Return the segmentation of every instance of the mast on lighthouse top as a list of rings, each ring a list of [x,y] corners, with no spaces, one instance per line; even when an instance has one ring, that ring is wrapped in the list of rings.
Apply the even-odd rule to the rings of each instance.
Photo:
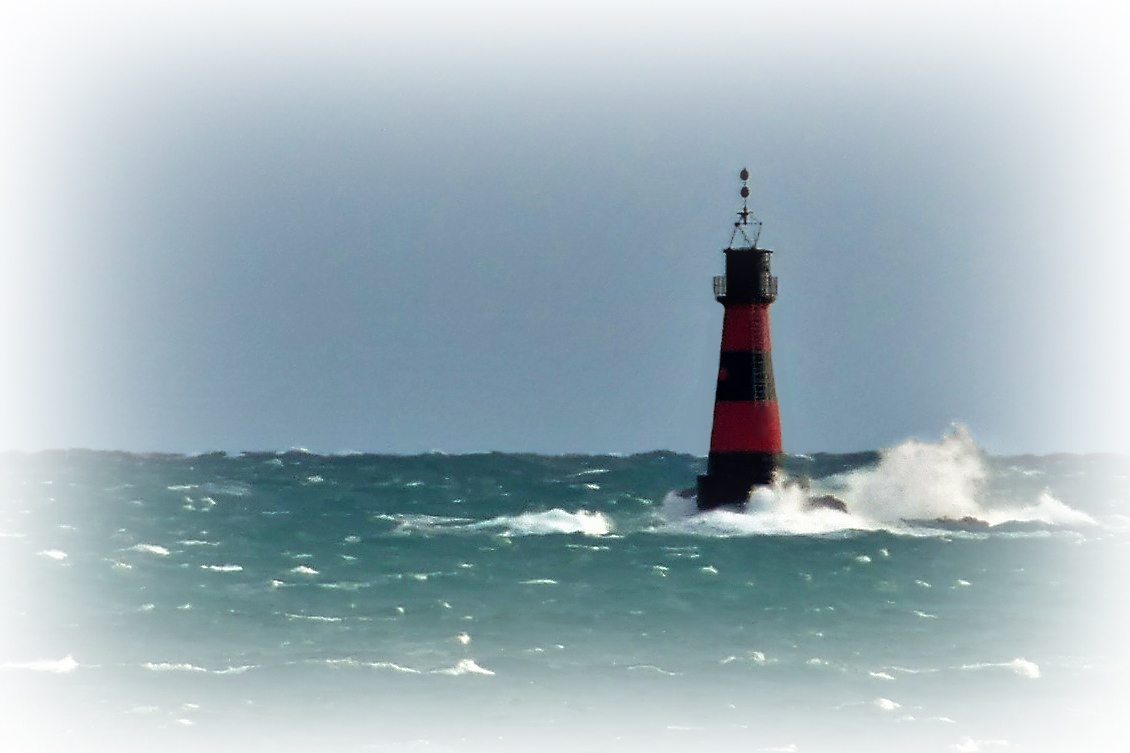
[[[728,249],[733,249],[735,240],[739,232],[746,245],[738,248],[751,249],[756,249],[763,222],[755,217],[750,221],[752,213],[748,206],[748,198],[750,194],[748,185],[749,171],[744,167],[740,172],[739,176],[742,182],[740,193],[742,200],[742,209],[737,213],[739,219],[735,222]],[[747,227],[753,234],[752,240],[747,232]]]
[[[749,171],[744,168],[740,171],[742,207],[735,222],[729,245],[724,251],[726,258],[726,274],[714,278],[715,298],[721,303],[749,303],[772,304],[777,298],[777,278],[771,274],[770,256],[773,252],[766,248],[759,248],[757,244],[763,224],[749,208]],[[744,243],[735,244],[739,236]]]

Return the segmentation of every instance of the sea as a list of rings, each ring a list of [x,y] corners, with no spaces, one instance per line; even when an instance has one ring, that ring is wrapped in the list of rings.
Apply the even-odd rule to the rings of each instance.
[[[315,454],[300,450],[184,455],[74,450],[0,454],[0,751],[137,751],[830,751],[1122,751],[1130,749],[1130,607],[1126,582],[1130,553],[1130,457],[1111,455],[998,456],[981,449],[967,430],[956,426],[939,439],[850,454],[789,455],[776,485],[754,491],[746,511],[699,512],[683,494],[705,467],[705,458],[663,451],[631,455],[439,454]],[[845,501],[848,512],[808,505],[826,493]]]

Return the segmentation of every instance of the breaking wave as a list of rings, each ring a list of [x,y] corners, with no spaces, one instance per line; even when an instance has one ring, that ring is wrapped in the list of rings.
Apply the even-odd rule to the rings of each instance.
[[[746,511],[718,509],[696,515],[696,499],[669,492],[660,509],[661,531],[724,536],[771,534],[814,535],[882,530],[907,535],[935,535],[956,530],[981,531],[1008,524],[1036,524],[1071,527],[1095,525],[1095,520],[1043,491],[1033,503],[994,499],[985,491],[988,477],[985,455],[964,427],[956,426],[939,443],[912,439],[881,452],[876,466],[843,472],[817,481],[782,476],[773,486],[753,489]],[[847,512],[819,504],[830,495],[845,504]]]

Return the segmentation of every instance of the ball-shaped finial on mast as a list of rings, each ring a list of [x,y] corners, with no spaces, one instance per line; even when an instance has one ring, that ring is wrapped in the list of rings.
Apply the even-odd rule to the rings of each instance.
[[[730,244],[732,248],[734,237],[740,232],[748,247],[755,248],[761,229],[761,222],[755,216],[751,224],[750,219],[752,212],[748,208],[748,198],[750,194],[748,183],[750,175],[748,169],[744,168],[738,173],[742,183],[740,194],[743,200],[742,208],[738,213],[739,220],[735,222]],[[752,224],[756,229],[752,241],[746,231],[746,227]]]

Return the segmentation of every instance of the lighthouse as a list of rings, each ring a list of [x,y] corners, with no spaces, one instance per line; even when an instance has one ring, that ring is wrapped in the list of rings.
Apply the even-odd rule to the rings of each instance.
[[[777,297],[777,280],[770,271],[771,250],[757,247],[761,224],[748,208],[748,170],[740,171],[742,204],[725,255],[725,275],[714,277],[714,297],[724,308],[719,362],[707,472],[697,478],[697,507],[704,511],[721,507],[744,508],[753,487],[772,483],[782,450],[780,418],[771,360],[770,307]]]

